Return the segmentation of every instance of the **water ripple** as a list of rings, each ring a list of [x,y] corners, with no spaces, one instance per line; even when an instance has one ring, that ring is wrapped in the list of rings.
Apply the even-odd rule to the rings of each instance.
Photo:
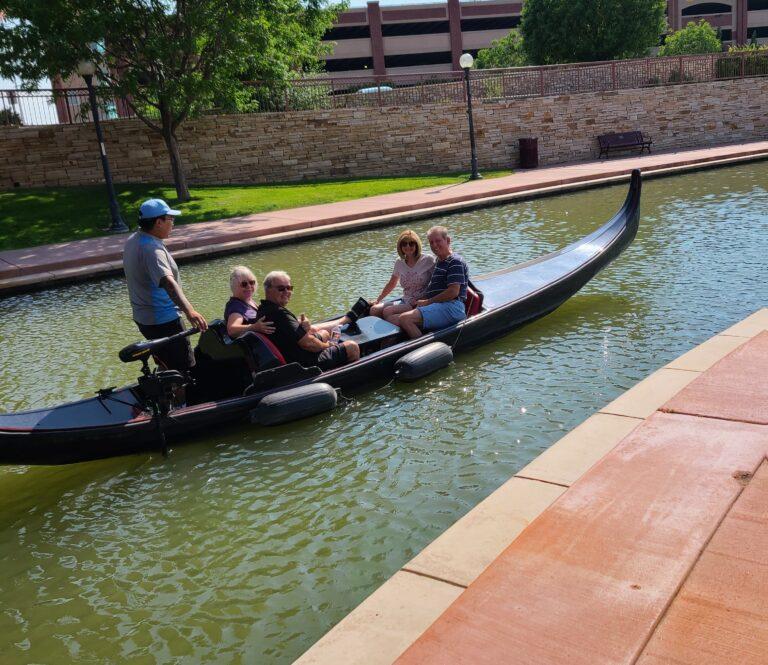
[[[290,425],[261,430],[255,426],[213,431],[175,448],[167,461],[156,453],[57,468],[0,468],[0,627],[4,662],[290,662],[424,546],[555,440],[648,373],[765,304],[768,166],[759,164],[647,182],[639,237],[625,255],[555,313],[511,335],[458,357],[452,366],[415,385],[395,384],[355,395],[335,412]],[[0,405],[8,411],[57,402],[131,380],[136,368],[114,363],[116,350],[136,337],[121,280],[109,279],[0,301]],[[396,228],[386,228],[182,267],[185,290],[209,318],[219,315],[227,296],[227,268],[234,263],[250,264],[259,276],[277,267],[292,271],[297,290],[293,309],[321,317],[347,308],[352,294],[375,296],[390,274]],[[476,273],[533,257],[585,234],[614,211],[623,196],[624,186],[455,215],[444,220]],[[435,220],[414,225],[422,235]]]

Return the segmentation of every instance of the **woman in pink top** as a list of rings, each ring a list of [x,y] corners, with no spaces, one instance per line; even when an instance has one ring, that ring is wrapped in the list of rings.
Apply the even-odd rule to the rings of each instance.
[[[434,268],[434,257],[423,255],[421,242],[417,234],[411,230],[405,230],[398,238],[396,247],[400,258],[395,261],[392,275],[371,308],[370,315],[386,319],[396,324],[400,313],[413,309],[416,301],[422,298],[429,282]],[[399,283],[403,290],[402,303],[382,302]]]

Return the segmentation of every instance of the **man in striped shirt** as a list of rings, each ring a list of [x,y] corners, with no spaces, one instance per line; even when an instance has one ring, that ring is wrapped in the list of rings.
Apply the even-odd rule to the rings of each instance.
[[[399,322],[402,328],[411,339],[422,335],[424,331],[437,330],[451,326],[466,318],[465,309],[468,281],[468,268],[461,256],[452,252],[450,246],[451,241],[447,229],[441,225],[430,228],[427,235],[431,249],[437,259],[433,273],[424,298],[417,301],[414,309],[400,315]]]

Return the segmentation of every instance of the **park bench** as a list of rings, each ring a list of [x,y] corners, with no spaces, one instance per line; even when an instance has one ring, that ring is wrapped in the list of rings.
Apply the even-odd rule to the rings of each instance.
[[[600,151],[600,157],[606,156],[611,152],[636,148],[640,148],[640,154],[645,148],[650,153],[652,141],[650,138],[644,136],[641,131],[628,131],[630,132],[611,133],[598,136]]]

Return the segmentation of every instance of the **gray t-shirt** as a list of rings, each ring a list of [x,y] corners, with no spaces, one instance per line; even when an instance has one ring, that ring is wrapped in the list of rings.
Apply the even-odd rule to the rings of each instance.
[[[173,302],[166,291],[158,285],[162,277],[171,276],[179,284],[179,273],[176,263],[161,240],[140,230],[129,237],[124,246],[123,261],[134,321],[144,325],[156,325],[172,321],[180,317],[180,310]]]

